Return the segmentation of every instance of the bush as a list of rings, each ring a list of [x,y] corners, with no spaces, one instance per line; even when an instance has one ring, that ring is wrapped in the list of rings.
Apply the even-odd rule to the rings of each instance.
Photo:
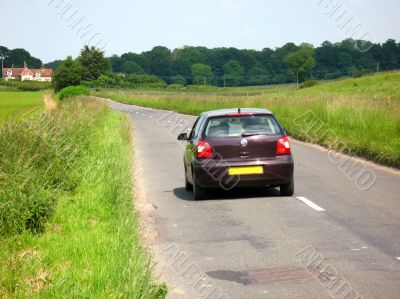
[[[23,91],[37,91],[42,90],[51,89],[53,85],[49,82],[31,81],[10,80],[8,81],[0,80],[0,85],[5,86]]]
[[[318,81],[314,80],[308,80],[306,81],[302,84],[301,84],[300,88],[307,88],[312,87],[318,84]]]
[[[54,75],[55,91],[57,92],[67,87],[72,86],[79,86],[83,76],[84,69],[78,61],[74,61],[70,55],[56,70]]]
[[[170,85],[169,84],[167,88],[169,89],[178,90],[185,88],[184,87],[184,85],[180,84],[171,84]]]
[[[172,76],[170,79],[170,83],[173,84],[177,84],[186,85],[187,83],[187,82],[186,78],[181,75],[175,75],[177,76]]]
[[[61,90],[58,96],[60,100],[63,100],[70,97],[81,95],[90,95],[90,91],[87,87],[81,86],[69,86],[71,87],[67,87]]]
[[[354,78],[359,78],[368,74],[369,72],[368,70],[362,69],[352,69],[351,72],[351,76]]]

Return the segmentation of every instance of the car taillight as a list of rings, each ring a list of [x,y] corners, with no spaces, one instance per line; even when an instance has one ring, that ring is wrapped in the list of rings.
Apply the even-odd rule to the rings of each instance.
[[[197,158],[202,159],[209,158],[213,156],[213,150],[211,146],[208,142],[202,140],[201,142],[200,140],[197,146],[197,150],[196,155],[197,153]]]
[[[286,155],[291,153],[291,150],[289,140],[287,136],[280,138],[277,143],[276,151],[276,155]]]

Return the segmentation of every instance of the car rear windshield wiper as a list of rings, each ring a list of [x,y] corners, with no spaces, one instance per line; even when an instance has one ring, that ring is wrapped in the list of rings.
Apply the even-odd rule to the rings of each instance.
[[[266,135],[267,134],[257,133],[244,133],[243,132],[242,137],[249,137],[262,135]]]

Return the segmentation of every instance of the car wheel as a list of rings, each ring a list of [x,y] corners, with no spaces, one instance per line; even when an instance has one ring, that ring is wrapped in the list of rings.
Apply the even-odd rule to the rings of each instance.
[[[206,198],[206,189],[202,187],[197,183],[197,179],[195,173],[193,176],[193,197],[195,201],[202,200]]]
[[[287,184],[281,185],[280,186],[280,192],[282,196],[292,196],[294,193],[294,179],[292,178],[291,182]]]
[[[187,172],[185,167],[185,190],[188,191],[193,191],[193,185],[190,183],[189,182],[187,178]]]

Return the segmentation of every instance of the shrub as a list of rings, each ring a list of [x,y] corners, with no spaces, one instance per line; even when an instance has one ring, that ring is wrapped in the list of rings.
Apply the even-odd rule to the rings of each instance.
[[[181,75],[175,75],[177,76],[172,76],[170,79],[170,83],[173,84],[177,84],[186,85],[187,83],[187,82],[186,78]]]
[[[314,80],[308,80],[304,82],[300,87],[301,88],[307,88],[312,87],[318,84],[318,81]]]
[[[80,85],[83,76],[84,70],[83,66],[79,62],[75,61],[69,56],[57,69],[54,75],[55,91],[59,91],[66,87]]]
[[[31,81],[10,80],[8,81],[0,80],[0,85],[5,86],[23,91],[35,91],[44,90],[52,88],[53,84],[49,82]]]
[[[179,90],[184,88],[184,85],[180,84],[170,84],[169,86],[168,84],[168,89]]]
[[[358,78],[366,75],[370,72],[368,70],[362,69],[352,69],[351,72],[351,76],[354,78]]]
[[[158,77],[154,75],[146,74],[137,74],[135,75],[131,75],[127,77],[127,81],[135,85],[143,85],[151,83],[161,83],[165,84],[165,81]]]
[[[90,91],[87,87],[81,86],[69,86],[71,87],[67,87],[61,90],[58,96],[60,100],[63,100],[70,97],[81,95],[90,95]]]

